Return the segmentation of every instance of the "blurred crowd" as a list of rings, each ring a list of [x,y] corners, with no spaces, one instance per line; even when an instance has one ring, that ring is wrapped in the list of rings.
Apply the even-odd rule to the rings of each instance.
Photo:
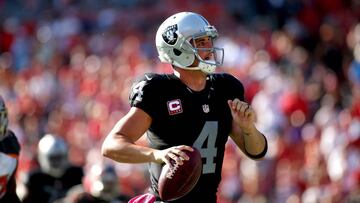
[[[225,49],[224,66],[218,69],[232,74],[241,80],[245,87],[247,100],[257,112],[257,127],[268,137],[269,151],[264,160],[256,163],[242,155],[232,142],[228,141],[223,169],[223,178],[218,193],[219,203],[284,203],[296,202],[315,203],[360,202],[360,2],[356,0],[204,0],[197,1],[185,0],[164,1],[127,0],[0,0],[0,92],[7,104],[11,129],[15,132],[22,146],[17,178],[20,186],[18,190],[21,197],[23,179],[32,170],[40,166],[38,159],[38,142],[47,133],[55,134],[64,139],[68,147],[68,156],[71,163],[84,168],[84,177],[89,177],[97,163],[111,164],[115,169],[118,179],[118,192],[131,197],[145,192],[149,185],[146,165],[114,163],[101,157],[100,150],[102,140],[116,122],[130,107],[128,103],[128,93],[132,80],[144,72],[171,73],[172,69],[158,60],[155,45],[155,34],[158,27],[165,18],[179,11],[191,11],[200,13],[218,29],[220,36],[217,43]],[[85,184],[92,178],[83,178]],[[146,145],[146,138],[139,141]]]

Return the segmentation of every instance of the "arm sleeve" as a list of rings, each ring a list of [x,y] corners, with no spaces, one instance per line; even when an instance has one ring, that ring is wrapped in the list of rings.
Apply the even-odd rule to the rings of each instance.
[[[156,78],[152,78],[149,76],[145,77],[145,75],[135,81],[132,86],[130,90],[129,101],[131,107],[136,107],[141,109],[147,113],[152,117],[154,117],[156,110],[156,106],[157,91],[158,91],[156,87]]]
[[[265,156],[268,150],[268,146],[266,136],[265,138],[264,134],[261,135],[264,137],[265,141],[265,145],[263,151],[258,154],[254,155],[249,153],[246,149],[246,146],[245,149],[245,154],[249,157],[253,159],[259,159]]]

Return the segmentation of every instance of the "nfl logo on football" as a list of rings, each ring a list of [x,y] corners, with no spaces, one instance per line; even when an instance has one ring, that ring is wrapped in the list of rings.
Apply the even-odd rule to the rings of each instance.
[[[205,113],[209,113],[210,109],[209,110],[209,105],[208,104],[204,104],[203,106],[202,104],[202,108]]]

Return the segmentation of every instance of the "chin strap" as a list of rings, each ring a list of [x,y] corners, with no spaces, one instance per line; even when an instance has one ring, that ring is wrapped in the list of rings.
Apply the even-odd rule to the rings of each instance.
[[[185,70],[195,71],[200,70],[205,73],[207,73],[207,74],[215,72],[215,70],[217,66],[215,65],[214,65],[200,61],[198,66],[196,67],[186,67],[182,66],[179,64],[175,62],[174,63],[175,66]]]
[[[215,72],[216,66],[217,65],[213,65],[208,63],[203,62],[199,62],[199,69],[204,72],[207,73],[211,73]]]

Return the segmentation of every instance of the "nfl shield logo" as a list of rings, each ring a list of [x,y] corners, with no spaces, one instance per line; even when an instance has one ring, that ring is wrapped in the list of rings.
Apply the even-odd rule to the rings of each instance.
[[[203,112],[208,113],[210,111],[209,106],[208,104],[203,104],[205,105],[202,105]]]

